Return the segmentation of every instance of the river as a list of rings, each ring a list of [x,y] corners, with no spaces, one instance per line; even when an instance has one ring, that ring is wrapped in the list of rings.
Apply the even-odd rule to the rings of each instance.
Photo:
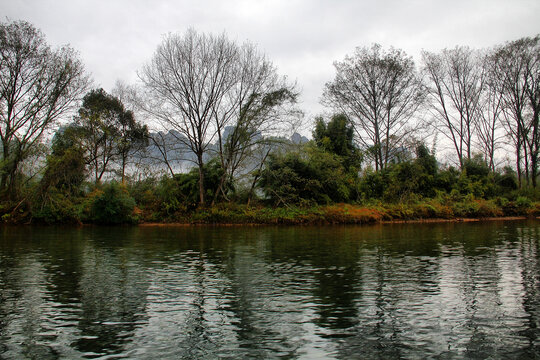
[[[0,359],[112,358],[158,359],[275,358],[338,359],[401,358],[540,358],[540,221],[494,221],[474,223],[408,224],[361,226],[283,227],[0,227]]]

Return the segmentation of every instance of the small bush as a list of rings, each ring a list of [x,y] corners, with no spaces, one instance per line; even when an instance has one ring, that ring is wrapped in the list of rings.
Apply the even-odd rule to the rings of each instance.
[[[383,216],[380,211],[372,208],[356,207],[343,204],[334,205],[323,207],[322,218],[325,222],[345,224],[343,223],[358,224],[373,223],[382,220]]]
[[[157,196],[157,211],[165,218],[174,218],[178,213],[185,212],[187,208],[186,204],[187,202],[186,196],[182,192],[180,186],[180,179],[183,174],[174,178],[164,177],[160,180],[155,191]],[[195,205],[191,199],[190,204],[194,209]]]
[[[434,218],[438,217],[438,212],[436,207],[429,203],[418,203],[413,206],[412,209],[415,218],[425,219],[428,218]]]
[[[398,204],[390,205],[386,205],[383,218],[386,220],[404,220],[411,219],[415,218],[413,210],[409,206],[405,204],[400,203]]]
[[[53,187],[50,187],[45,195],[44,194],[40,202],[39,207],[32,209],[33,220],[38,223],[54,224],[57,223],[63,224],[76,223],[80,223],[81,216],[79,206],[78,208],[77,199],[73,199],[69,195],[62,192]]]
[[[477,210],[477,214],[476,216],[481,218],[490,217],[496,217],[504,215],[500,207],[498,207],[494,201],[484,200],[480,199],[482,200],[475,200],[478,205]]]
[[[431,202],[432,206],[436,209],[436,216],[434,217],[445,219],[450,219],[454,217],[455,216],[451,206],[439,203],[440,202]]]
[[[310,206],[318,204],[329,204],[333,202],[341,202],[350,201],[357,198],[356,186],[357,174],[347,172],[339,156],[312,146],[306,146],[303,152],[291,152],[284,155],[278,154],[272,154],[262,172],[258,183],[269,201],[277,206],[281,205]]]
[[[523,196],[519,196],[515,201],[517,208],[525,211],[531,207],[532,203],[532,201],[528,198]]]
[[[132,223],[136,222],[133,213],[135,206],[135,201],[129,194],[125,188],[115,182],[112,182],[104,187],[103,191],[93,198],[91,204],[91,220],[96,223],[103,224],[111,224]]]
[[[529,198],[522,196],[518,196],[515,201],[505,201],[501,206],[505,216],[523,216],[528,215],[532,207],[532,202]]]
[[[453,203],[452,208],[453,212],[456,217],[471,218],[477,217],[479,205],[472,196],[467,195],[462,201],[457,202]]]
[[[540,202],[535,202],[537,203],[532,204],[531,209],[530,207],[529,214],[532,216],[540,216]]]

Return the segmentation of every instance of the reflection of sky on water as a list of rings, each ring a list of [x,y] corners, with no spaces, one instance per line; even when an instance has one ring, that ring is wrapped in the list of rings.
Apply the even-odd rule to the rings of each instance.
[[[539,355],[540,263],[538,251],[538,223],[509,223],[368,226],[367,227],[275,228],[91,228],[72,229],[34,228],[2,230],[0,241],[0,357],[72,358],[121,355],[138,358],[177,357],[293,357],[316,358],[453,356],[474,358],[497,357],[531,357]]]

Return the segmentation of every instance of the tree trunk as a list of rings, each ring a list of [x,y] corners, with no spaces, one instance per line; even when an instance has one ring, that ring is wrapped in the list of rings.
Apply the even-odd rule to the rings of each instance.
[[[536,188],[537,182],[538,164],[538,160],[540,149],[540,138],[539,109],[535,108],[533,112],[532,141],[531,150],[530,148],[531,156],[531,170],[532,184],[533,188]]]
[[[525,177],[527,186],[531,185],[530,184],[530,173],[529,160],[529,156],[528,147],[526,142],[524,139],[524,143],[523,150],[524,154],[523,157],[524,161]]]
[[[518,144],[516,147],[516,167],[518,179],[518,186],[521,190],[522,186],[522,179],[521,160],[521,151],[519,143]]]
[[[205,204],[205,198],[204,177],[204,165],[202,157],[202,153],[197,154],[197,155],[199,170],[199,198],[200,196],[199,204],[202,206],[206,205]]]
[[[13,153],[9,154],[9,158],[7,160],[7,167],[8,168],[4,167],[4,171],[3,178],[5,175],[5,181],[3,189],[5,192],[5,194],[8,198],[13,200],[17,198],[17,188],[16,183],[17,171],[22,157],[20,149],[16,149]]]
[[[8,177],[8,170],[6,165],[8,164],[9,152],[9,147],[5,141],[4,140],[3,149],[3,154],[2,163],[3,161],[2,169],[2,173],[0,183],[0,192],[2,195],[6,195],[5,193],[7,185]]]
[[[126,157],[124,156],[122,156],[122,161],[121,180],[122,184],[125,184],[125,173],[126,161]]]
[[[12,164],[10,171],[8,187],[8,192],[10,199],[15,199],[17,198],[16,179],[17,168],[13,165]]]
[[[223,189],[225,183],[226,177],[226,172],[224,172],[224,173],[221,177],[219,185],[214,195],[212,202],[212,207],[216,202],[220,193],[225,191]]]
[[[531,161],[531,179],[533,188],[536,188],[537,184],[537,170],[538,166],[537,161],[537,156],[535,156]]]
[[[268,150],[265,154],[255,175],[250,188],[248,195],[247,206],[249,207],[254,191],[257,182],[260,176],[260,174],[268,156],[272,150]]]
[[[252,199],[253,194],[256,184],[257,181],[259,177],[260,176],[256,175],[253,180],[248,194],[247,204],[248,208]]]

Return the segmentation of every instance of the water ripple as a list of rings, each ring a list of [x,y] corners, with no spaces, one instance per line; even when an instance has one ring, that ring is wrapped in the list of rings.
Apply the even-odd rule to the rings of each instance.
[[[381,227],[133,229],[116,228],[63,230],[65,235],[58,237],[58,230],[41,229],[28,237],[23,229],[14,229],[0,239],[0,359],[29,358],[49,359],[62,358],[142,359],[169,358],[540,358],[540,260],[538,223],[488,223],[481,224],[404,225]]]

